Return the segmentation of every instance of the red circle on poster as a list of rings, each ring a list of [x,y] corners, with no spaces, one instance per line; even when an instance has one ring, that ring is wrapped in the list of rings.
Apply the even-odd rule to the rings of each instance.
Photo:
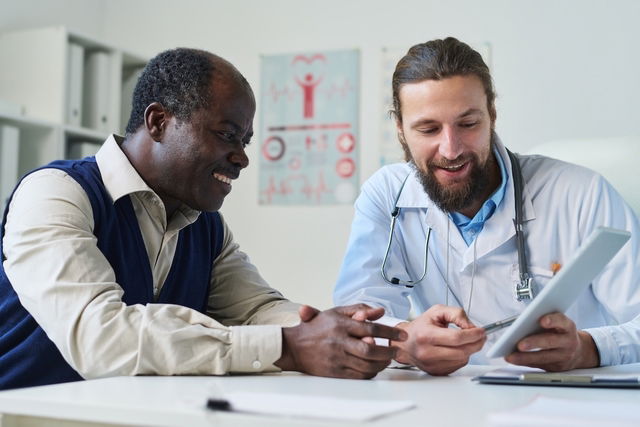
[[[270,136],[264,143],[262,148],[262,152],[264,156],[267,160],[274,161],[280,160],[284,156],[285,150],[285,144],[281,137],[275,136]]]
[[[339,176],[343,178],[347,178],[351,177],[354,173],[356,168],[355,163],[351,158],[343,158],[337,161],[336,167],[336,171]]]
[[[354,150],[355,144],[355,139],[354,135],[346,131],[337,138],[336,143],[338,150],[343,153],[348,153]]]

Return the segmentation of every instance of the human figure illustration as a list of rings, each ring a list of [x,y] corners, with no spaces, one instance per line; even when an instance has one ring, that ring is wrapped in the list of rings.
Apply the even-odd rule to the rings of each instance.
[[[295,79],[298,84],[303,89],[304,97],[303,118],[313,118],[314,114],[314,97],[315,89],[322,81],[324,77],[319,77],[314,82],[314,77],[312,73],[307,73],[304,78],[304,81],[299,79],[297,76]]]

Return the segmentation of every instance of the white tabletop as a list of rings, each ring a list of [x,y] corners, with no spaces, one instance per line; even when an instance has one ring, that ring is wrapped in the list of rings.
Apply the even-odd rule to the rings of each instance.
[[[474,383],[470,378],[494,368],[489,366],[468,366],[447,377],[433,377],[416,370],[386,369],[373,380],[344,380],[314,377],[293,373],[215,377],[120,377],[5,391],[0,393],[0,413],[4,413],[2,426],[34,425],[34,417],[72,421],[86,423],[171,426],[255,426],[292,426],[296,425],[325,426],[347,425],[339,422],[262,416],[212,411],[205,409],[206,398],[219,390],[226,392],[249,391],[381,400],[390,399],[414,401],[417,405],[414,409],[380,418],[365,424],[373,426],[404,426],[418,425],[441,426],[487,426],[487,416],[492,412],[505,410],[526,404],[538,395],[585,400],[639,402],[640,390],[490,385]],[[601,368],[609,372],[640,372],[640,364]]]

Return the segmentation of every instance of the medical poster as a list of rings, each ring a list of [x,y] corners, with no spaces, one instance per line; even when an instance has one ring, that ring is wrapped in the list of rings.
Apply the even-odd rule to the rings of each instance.
[[[319,205],[352,203],[358,191],[358,171],[359,147],[358,120],[359,54],[357,50],[334,51],[262,56],[261,61],[261,97],[260,104],[261,120],[259,168],[259,203],[270,205]]]
[[[379,118],[380,122],[379,165],[382,166],[403,161],[404,157],[403,151],[397,138],[395,119],[391,112],[393,108],[392,89],[391,85],[393,73],[398,62],[406,53],[407,49],[395,48],[383,48],[381,56],[382,61],[381,64],[380,92],[381,96],[381,113]]]
[[[395,119],[389,112],[393,109],[392,88],[392,83],[393,73],[398,62],[407,52],[409,48],[391,48],[387,47],[382,49],[381,54],[381,67],[380,92],[381,96],[380,123],[379,160],[381,166],[398,162],[404,161],[404,153],[398,140]],[[486,64],[491,68],[491,54],[490,43],[486,43],[471,44],[471,47],[481,54]]]

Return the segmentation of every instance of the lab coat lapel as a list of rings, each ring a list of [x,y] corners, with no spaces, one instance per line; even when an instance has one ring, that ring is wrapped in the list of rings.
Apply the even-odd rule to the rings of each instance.
[[[467,248],[467,246],[456,227],[452,222],[450,225],[450,235],[448,240],[447,235],[447,223],[449,219],[448,215],[441,211],[427,195],[414,170],[412,174],[408,179],[396,205],[402,208],[421,208],[426,209],[425,222],[425,227],[430,227],[437,237],[433,241],[435,245],[442,245],[443,249],[449,241],[454,256],[461,257]]]
[[[495,250],[507,242],[515,236],[515,228],[514,224],[515,214],[515,201],[514,182],[512,174],[511,162],[504,147],[501,142],[497,141],[496,145],[506,167],[508,178],[507,189],[504,198],[494,213],[484,225],[483,229],[477,237],[476,258],[478,260]],[[535,214],[530,194],[525,181],[523,195],[523,220],[525,224],[529,221],[535,220]],[[462,269],[466,268],[470,264],[474,261],[473,244],[471,244],[464,253]]]

